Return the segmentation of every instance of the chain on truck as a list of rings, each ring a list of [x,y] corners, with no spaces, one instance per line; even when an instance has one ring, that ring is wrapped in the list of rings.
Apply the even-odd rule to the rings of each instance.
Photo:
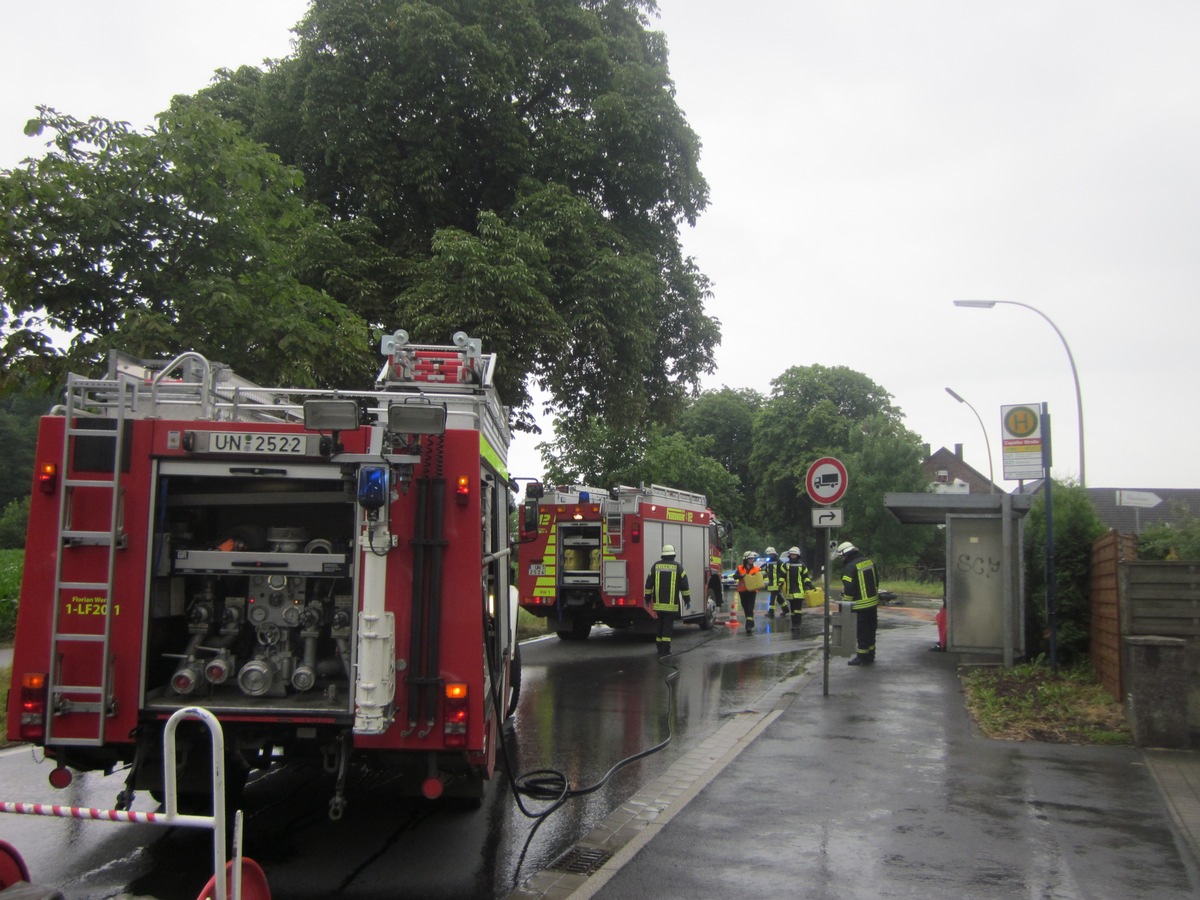
[[[414,794],[479,798],[495,767],[501,717],[514,713],[521,680],[510,586],[508,416],[493,386],[496,358],[461,331],[449,346],[414,344],[402,329],[381,339],[386,361],[373,391],[351,392],[259,387],[193,352],[168,361],[144,361],[113,353],[103,380],[69,376],[65,404],[41,419],[14,654],[7,737],[40,745],[56,764],[49,781],[58,788],[70,784],[72,771],[129,769],[117,808],[129,806],[136,789],[163,790],[162,731],[173,711],[200,705],[217,716],[226,735],[226,783],[238,787],[251,770],[300,758],[320,763],[335,776],[330,816],[342,816],[347,770],[360,757],[400,768]],[[204,803],[213,762],[203,732],[178,734],[186,763],[177,774],[180,796]]]
[[[711,629],[717,608],[722,605],[721,562],[723,548],[730,541],[729,527],[714,516],[704,495],[657,485],[619,486],[609,491],[580,485],[547,487],[537,482],[527,485],[521,512],[518,549],[518,585],[520,606],[527,612],[548,619],[560,639],[584,641],[597,621],[615,628],[651,629],[656,614],[644,599],[644,582],[665,544],[672,544],[689,579],[692,606],[682,609],[681,621]]]

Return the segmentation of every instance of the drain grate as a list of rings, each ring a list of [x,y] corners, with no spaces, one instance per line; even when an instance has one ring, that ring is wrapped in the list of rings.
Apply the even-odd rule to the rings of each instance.
[[[571,849],[548,867],[551,870],[567,872],[572,874],[591,875],[607,862],[613,856],[612,852],[598,848],[590,848],[576,847]]]

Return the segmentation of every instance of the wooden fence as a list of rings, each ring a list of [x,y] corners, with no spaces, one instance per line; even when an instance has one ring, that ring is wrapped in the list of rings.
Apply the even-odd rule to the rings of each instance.
[[[1136,558],[1136,538],[1132,535],[1122,535],[1113,529],[1093,543],[1091,554],[1091,582],[1090,655],[1093,666],[1103,687],[1118,701],[1122,698],[1120,599],[1119,564],[1121,560]]]
[[[1111,531],[1093,543],[1091,561],[1091,633],[1090,656],[1102,685],[1116,699],[1123,700],[1128,686],[1125,682],[1122,638],[1134,636],[1161,636],[1182,638],[1187,641],[1187,689],[1189,722],[1193,731],[1200,731],[1200,561],[1146,561],[1136,560],[1136,537]]]

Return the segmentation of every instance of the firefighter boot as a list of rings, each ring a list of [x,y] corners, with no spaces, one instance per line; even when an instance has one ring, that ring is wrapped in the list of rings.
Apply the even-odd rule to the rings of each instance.
[[[793,633],[799,634],[802,630],[802,615],[798,612],[791,612],[791,629]]]
[[[658,657],[662,658],[670,655],[670,644],[666,642],[661,641],[656,643]]]
[[[748,615],[745,619],[745,628],[744,630],[746,635],[753,634],[755,626],[753,617]]]

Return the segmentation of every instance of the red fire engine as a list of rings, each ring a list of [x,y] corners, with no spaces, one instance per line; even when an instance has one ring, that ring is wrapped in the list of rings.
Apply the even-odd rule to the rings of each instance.
[[[721,555],[728,536],[726,527],[715,518],[704,495],[655,485],[638,487],[620,486],[610,491],[578,485],[548,489],[538,483],[527,485],[522,509],[518,553],[518,585],[520,606],[532,614],[549,619],[560,639],[585,640],[596,621],[619,629],[639,625],[646,629],[656,616],[644,599],[644,580],[666,544],[672,544],[689,579],[692,606],[682,609],[681,621],[709,629],[722,602]]]
[[[515,602],[510,602],[508,422],[493,385],[495,358],[461,331],[448,346],[415,345],[401,330],[381,340],[386,361],[373,392],[261,388],[193,352],[165,362],[112,355],[105,379],[69,378],[65,404],[41,420],[15,647],[8,738],[40,745],[57,765],[49,780],[59,788],[71,783],[71,769],[112,771],[123,762],[131,767],[117,806],[130,803],[135,788],[161,792],[163,725],[180,706],[203,706],[218,718],[225,734],[227,783],[243,784],[248,771],[297,758],[315,759],[336,775],[329,815],[341,817],[347,768],[365,756],[403,768],[414,793],[478,798],[494,770],[500,721],[514,711],[521,680]],[[179,796],[203,802],[213,763],[202,728],[190,735],[180,728]]]

